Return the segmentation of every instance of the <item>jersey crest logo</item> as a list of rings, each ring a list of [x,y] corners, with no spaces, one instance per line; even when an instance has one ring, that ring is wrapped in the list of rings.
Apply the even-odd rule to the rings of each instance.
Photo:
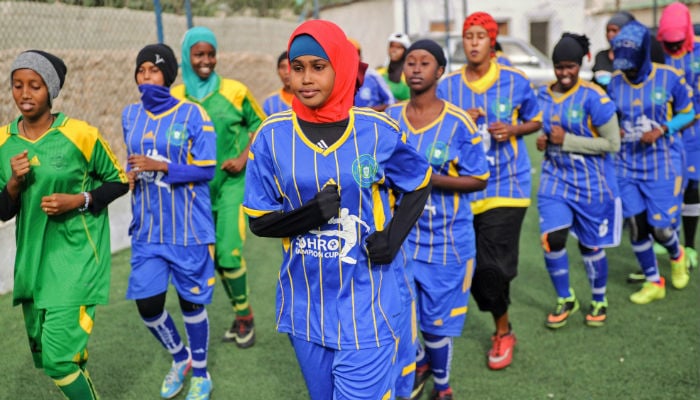
[[[691,63],[691,68],[692,72],[697,73],[695,74],[700,73],[700,58],[693,58],[692,62]]]
[[[658,88],[653,90],[651,95],[651,99],[654,104],[660,105],[666,103],[667,96],[665,90],[661,89],[662,88]]]
[[[56,154],[51,156],[50,160],[50,164],[53,168],[58,169],[63,169],[66,165],[66,161],[63,155],[61,154]]]
[[[178,146],[183,144],[187,135],[186,134],[186,128],[181,124],[175,124],[169,128],[167,132],[168,141],[172,144]]]
[[[375,178],[378,170],[378,165],[374,157],[368,154],[362,154],[352,163],[352,170],[353,178],[360,187],[365,188],[369,187],[375,182]]]
[[[570,123],[575,124],[576,124],[580,123],[583,117],[583,112],[581,108],[572,108],[574,109],[569,109],[567,112],[567,117]]]
[[[491,110],[496,117],[500,119],[507,118],[511,115],[512,111],[512,104],[508,98],[499,98],[496,102],[491,105]]]
[[[357,260],[349,255],[350,250],[357,246],[358,238],[357,225],[360,224],[364,229],[366,234],[371,229],[367,224],[358,217],[349,213],[349,208],[341,208],[339,216],[332,218],[327,222],[330,224],[337,224],[338,229],[316,230],[310,230],[309,233],[316,235],[316,238],[298,236],[297,241],[298,246],[296,250],[296,254],[301,254],[325,258],[338,258],[344,263],[356,265]],[[323,239],[324,236],[331,237],[330,239]]]
[[[431,165],[437,166],[441,166],[447,161],[449,153],[449,149],[447,144],[441,141],[437,141],[428,147],[426,151],[426,155]]]

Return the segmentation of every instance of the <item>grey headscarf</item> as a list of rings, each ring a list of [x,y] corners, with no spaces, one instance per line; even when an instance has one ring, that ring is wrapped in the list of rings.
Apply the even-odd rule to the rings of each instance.
[[[67,69],[63,61],[59,58],[49,53],[38,50],[30,50],[22,53],[14,60],[11,69],[11,78],[15,70],[24,69],[29,69],[35,72],[41,76],[48,89],[49,95],[49,104],[57,97],[64,83]]]

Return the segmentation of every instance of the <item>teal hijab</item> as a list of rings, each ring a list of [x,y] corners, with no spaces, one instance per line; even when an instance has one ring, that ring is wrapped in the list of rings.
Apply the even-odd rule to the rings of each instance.
[[[192,67],[190,57],[190,48],[199,42],[204,42],[212,45],[215,50],[217,50],[217,42],[214,34],[209,28],[201,27],[194,27],[188,30],[185,35],[182,42],[182,63],[181,67],[186,94],[198,100],[202,100],[215,90],[219,82],[219,76],[215,71],[206,79],[201,79],[195,72]]]

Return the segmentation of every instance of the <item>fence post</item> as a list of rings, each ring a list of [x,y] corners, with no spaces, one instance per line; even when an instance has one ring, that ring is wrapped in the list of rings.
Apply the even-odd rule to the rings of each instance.
[[[157,37],[158,43],[164,43],[163,31],[162,18],[162,9],[161,5],[160,0],[153,0],[156,20]]]

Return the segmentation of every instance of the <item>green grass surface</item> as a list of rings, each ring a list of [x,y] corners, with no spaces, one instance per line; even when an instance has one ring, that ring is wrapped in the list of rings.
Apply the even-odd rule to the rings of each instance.
[[[681,291],[668,287],[666,299],[642,306],[630,303],[628,297],[638,286],[625,283],[626,274],[638,268],[626,236],[621,247],[608,250],[610,268],[608,288],[609,322],[603,328],[589,328],[583,324],[583,313],[575,314],[567,326],[553,332],[543,325],[545,316],[555,305],[555,295],[544,266],[539,240],[536,207],[533,203],[527,214],[521,241],[520,274],[513,283],[510,315],[518,340],[513,363],[507,370],[491,371],[486,368],[486,356],[493,328],[491,317],[472,308],[462,335],[455,342],[451,379],[456,399],[617,399],[700,399],[700,274],[695,271],[687,288]],[[232,313],[222,288],[217,288],[213,303],[208,309],[211,326],[209,365],[214,382],[213,399],[306,399],[307,395],[293,352],[285,335],[276,333],[274,326],[274,293],[280,256],[279,242],[250,236],[247,247],[252,303],[256,314],[257,344],[246,351],[220,342],[221,335],[231,325]],[[129,250],[115,254],[113,261],[111,303],[98,309],[94,332],[90,342],[90,370],[97,388],[104,400],[119,399],[129,400],[158,399],[160,382],[169,368],[170,357],[154,340],[139,318],[134,303],[124,299],[129,269]],[[11,308],[11,295],[0,297],[0,326],[3,343],[0,353],[6,371],[0,377],[0,399],[40,400],[61,398],[60,393],[42,372],[33,368],[24,330],[20,308]],[[571,278],[584,312],[588,309],[590,291],[582,263],[574,242],[570,240]],[[167,306],[181,328],[182,324],[175,294],[170,291]],[[661,273],[670,276],[669,261],[661,256]],[[539,167],[539,154],[532,153],[534,166]]]

